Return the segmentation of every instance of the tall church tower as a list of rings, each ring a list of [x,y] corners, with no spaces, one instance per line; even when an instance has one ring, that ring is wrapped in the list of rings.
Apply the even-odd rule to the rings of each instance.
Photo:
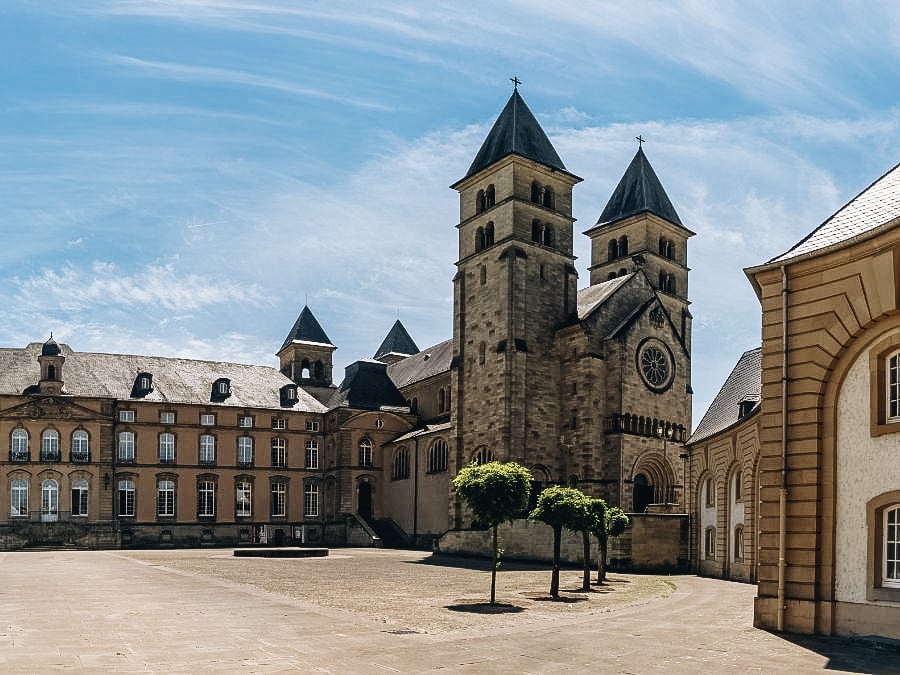
[[[556,329],[577,321],[577,274],[573,265],[572,187],[582,180],[568,171],[516,88],[493,126],[465,176],[452,186],[460,194],[459,255],[454,283],[454,338],[451,371],[453,408],[451,415],[456,434],[455,463],[455,471],[477,456],[532,465],[558,453],[559,362],[553,349]]]
[[[680,339],[690,353],[691,333],[691,320],[688,297],[687,240],[695,234],[684,226],[641,147],[639,148],[594,227],[584,233],[591,239],[590,284],[594,285],[629,273],[641,268],[647,275],[676,326]]]

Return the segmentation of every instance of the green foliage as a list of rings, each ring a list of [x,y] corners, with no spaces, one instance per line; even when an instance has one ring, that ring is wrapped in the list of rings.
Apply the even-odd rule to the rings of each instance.
[[[623,510],[618,507],[612,507],[607,512],[605,520],[606,522],[606,532],[609,537],[617,537],[621,535],[629,525],[629,519]]]
[[[597,498],[591,498],[589,507],[593,517],[591,527],[587,530],[594,536],[600,538],[607,532],[607,517],[610,510],[605,501],[605,500]]]
[[[491,528],[501,523],[513,520],[527,507],[530,494],[532,475],[528,469],[514,462],[501,463],[495,461],[479,465],[473,463],[463,468],[453,480],[453,486],[455,491],[473,513],[477,522],[485,528]]]
[[[564,528],[576,531],[589,530],[594,517],[590,507],[590,498],[582,492],[576,488],[557,486],[552,486],[543,490],[539,496],[536,507],[528,517],[534,520],[538,520],[554,528]]]

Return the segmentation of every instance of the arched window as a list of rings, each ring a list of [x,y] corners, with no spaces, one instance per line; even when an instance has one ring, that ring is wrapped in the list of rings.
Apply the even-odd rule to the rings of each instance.
[[[485,227],[484,236],[484,246],[487,247],[494,245],[494,223],[489,221]]]
[[[743,498],[742,491],[742,473],[739,469],[735,474],[733,479],[734,483],[734,490],[733,488],[734,500],[736,502],[741,502]]]
[[[90,457],[89,444],[89,436],[86,430],[77,430],[73,432],[71,442],[71,461],[76,462],[88,462]]]
[[[323,379],[324,373],[324,367],[322,361],[316,361],[314,367],[314,377],[317,379]]]
[[[372,443],[368,438],[362,438],[359,442],[358,448],[359,462],[359,466],[372,466],[373,462],[373,456],[372,452],[373,448]]]
[[[628,256],[628,238],[625,234],[619,239],[618,246],[618,252],[620,257]]]
[[[311,375],[311,365],[308,359],[302,359],[300,366],[300,375],[301,379],[309,379]]]
[[[485,192],[485,208],[492,208],[495,204],[495,189],[493,184],[490,184],[487,188]]]
[[[886,508],[884,512],[884,537],[882,580],[882,586],[893,588],[900,588],[900,504]]]
[[[14,479],[11,483],[11,504],[10,513],[11,517],[26,517],[29,515],[28,508],[28,481],[25,479]]]
[[[448,467],[448,444],[442,439],[438,439],[434,441],[429,449],[427,467],[427,473],[434,473],[446,471]]]
[[[407,448],[401,447],[396,452],[394,456],[392,476],[393,480],[407,479],[409,478],[410,472],[409,452]]]
[[[544,207],[552,209],[554,201],[554,194],[552,188],[546,185],[543,189],[542,199],[542,203]]]
[[[46,479],[42,481],[41,490],[41,520],[45,522],[52,522],[58,519],[59,504],[58,500],[59,494],[59,489],[58,482],[53,479]]]
[[[662,236],[661,238],[660,236],[658,245],[659,247],[659,253],[660,255],[665,257],[666,249],[666,241]]]
[[[13,430],[11,437],[11,461],[28,461],[29,457],[28,442],[28,432],[22,428],[17,428]]]
[[[553,246],[554,242],[554,234],[552,226],[549,225],[545,225],[543,231],[543,244],[547,246]]]
[[[714,526],[706,527],[704,539],[704,557],[708,559],[714,559],[716,556],[716,531]]]
[[[72,497],[71,512],[72,516],[88,516],[88,481],[84,479],[77,479],[72,482]]]
[[[438,391],[438,411],[443,413],[445,406],[445,391],[443,387]]]
[[[47,368],[47,379],[53,381],[57,380],[56,371],[56,367],[50,363]]]
[[[476,451],[473,457],[472,461],[479,465],[485,464],[494,461],[493,452],[484,446],[480,446]]]
[[[478,190],[476,197],[476,214],[484,211],[485,207],[485,194],[483,190]]]
[[[715,506],[715,493],[714,484],[712,478],[707,478],[705,482],[704,488],[705,496],[705,506],[710,507]]]
[[[531,203],[541,203],[541,187],[537,181],[533,181],[531,185]]]
[[[485,265],[480,265],[479,269],[480,279],[480,285],[485,285],[487,280],[487,273]]]
[[[42,432],[41,443],[41,461],[52,462],[60,461],[59,439],[59,435],[57,431],[52,429],[47,429]]]
[[[743,525],[738,524],[734,530],[734,540],[733,547],[735,560],[743,560],[744,556],[744,530]]]
[[[485,235],[483,227],[479,226],[475,233],[475,248],[476,252],[484,249],[485,245]]]
[[[532,233],[531,235],[532,241],[539,243],[542,241],[542,230],[541,223],[536,219],[532,221]]]
[[[479,365],[484,365],[486,358],[486,345],[483,341],[479,345]]]
[[[618,248],[618,244],[617,240],[613,239],[609,241],[608,250],[608,260],[611,261],[616,259],[619,257]]]

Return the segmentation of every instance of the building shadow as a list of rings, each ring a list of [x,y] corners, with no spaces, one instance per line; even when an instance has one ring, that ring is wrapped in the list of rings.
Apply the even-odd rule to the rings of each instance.
[[[803,648],[821,655],[827,659],[825,669],[842,672],[884,674],[900,674],[900,641],[888,641],[882,638],[845,638],[839,637],[777,634],[783,639]]]

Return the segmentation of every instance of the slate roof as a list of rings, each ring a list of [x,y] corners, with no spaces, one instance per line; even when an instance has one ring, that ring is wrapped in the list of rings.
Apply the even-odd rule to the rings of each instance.
[[[335,396],[328,401],[329,407],[344,405],[354,408],[373,410],[379,410],[383,408],[399,408],[408,409],[408,405],[405,399],[387,374],[387,366],[383,362],[372,360],[359,360],[345,368],[345,377]]]
[[[425,425],[424,428],[415,429],[404,434],[390,441],[391,444],[408,441],[416,437],[446,431],[452,429],[452,423],[449,422],[439,423],[440,424]]]
[[[514,154],[569,173],[543,130],[516,88],[493,126],[477,154],[463,180],[479,172],[508,155]]]
[[[406,355],[412,355],[418,353],[420,350],[398,318],[395,322],[379,348],[376,352],[373,358],[377,360],[389,354]]]
[[[900,219],[900,163],[871,184],[825,221],[806,237],[785,253],[771,260],[767,264],[781,262],[835,245],[865,234],[881,226]]]
[[[313,412],[324,412],[326,408],[298,386],[298,401],[291,407],[281,406],[280,388],[293,382],[273,367],[166,357],[81,352],[74,351],[63,343],[60,348],[65,360],[62,373],[65,395],[162,402],[295,410]],[[23,349],[9,348],[0,349],[0,395],[19,395],[39,381],[41,374],[38,360],[42,347],[41,343],[32,343]],[[153,390],[144,396],[133,397],[133,386],[138,373],[152,374]],[[220,378],[228,378],[231,383],[231,395],[223,400],[211,398],[213,382]]]
[[[754,413],[758,409],[761,398],[761,362],[762,348],[757,348],[745,352],[740,358],[700,422],[686,443],[693,444],[706,439],[734,425],[740,421],[739,415],[740,403],[744,401],[755,401]]]
[[[642,149],[640,147],[629,165],[598,220],[596,226],[613,223],[643,212],[649,212],[677,225],[684,227],[671,202]]]
[[[592,285],[582,289],[577,292],[577,306],[578,316],[580,320],[585,319],[608,299],[635,274],[631,273],[601,283]]]
[[[452,339],[440,343],[398,362],[388,366],[388,374],[399,389],[416,382],[421,381],[430,377],[449,371],[452,358]]]
[[[325,345],[330,346],[334,346],[311,311],[308,306],[304,306],[301,312],[283,343],[279,351],[281,351],[293,342],[305,342]]]

